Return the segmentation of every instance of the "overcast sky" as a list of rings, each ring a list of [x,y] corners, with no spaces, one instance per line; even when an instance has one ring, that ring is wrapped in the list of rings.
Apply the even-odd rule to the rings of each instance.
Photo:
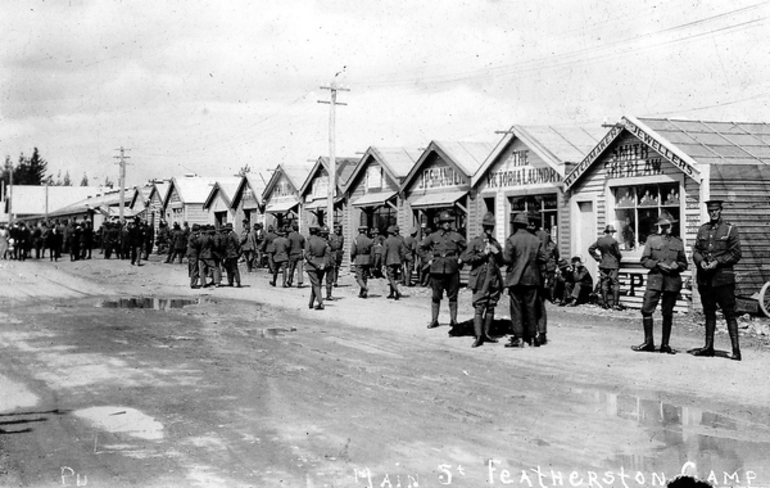
[[[455,0],[209,1],[73,1],[10,0],[3,3],[0,27],[4,39],[0,57],[0,150],[14,159],[38,146],[52,173],[69,171],[76,184],[87,173],[92,184],[118,178],[117,147],[129,148],[128,185],[193,172],[206,176],[231,175],[246,165],[265,174],[279,163],[303,162],[329,153],[329,106],[316,102],[330,97],[326,87],[334,80],[350,92],[339,92],[337,115],[337,156],[356,156],[371,145],[425,147],[432,140],[498,141],[496,132],[515,124],[562,125],[613,122],[625,115],[696,119],[770,122],[770,25],[770,1],[752,0],[629,1],[563,0]]]

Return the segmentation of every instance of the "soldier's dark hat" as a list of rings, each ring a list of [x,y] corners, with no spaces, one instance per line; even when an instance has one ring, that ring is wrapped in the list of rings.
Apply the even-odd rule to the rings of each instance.
[[[360,231],[364,231],[368,230],[368,227],[366,225],[362,225],[358,227],[359,232]]]
[[[410,234],[415,234],[419,232],[420,228],[416,226],[413,226],[410,230]]]
[[[487,212],[484,216],[481,222],[482,226],[495,226],[496,224],[494,214],[490,213],[492,212]]]
[[[396,233],[396,229],[395,226],[392,225],[387,228],[387,233],[391,234],[395,234]]]
[[[326,226],[322,226],[320,229],[320,233],[323,234],[329,234],[329,228]]]
[[[438,220],[440,223],[447,222],[452,222],[455,220],[453,216],[448,212],[444,211],[445,212],[441,212],[441,213]]]
[[[192,230],[195,231],[200,229],[200,225],[196,223],[194,225],[193,223]]]
[[[233,224],[228,222],[228,223],[225,224],[225,228],[227,229],[231,229],[233,228]]]
[[[566,268],[568,265],[567,261],[564,259],[559,259],[558,263],[557,263],[559,268]]]
[[[717,205],[721,207],[723,205],[724,201],[720,199],[713,199],[705,201],[706,206],[712,206]]]
[[[393,225],[392,227],[394,232],[397,233],[401,232],[400,231],[400,229],[398,225]]]
[[[529,225],[529,220],[526,212],[520,212],[516,214],[512,220],[513,225],[514,224]]]
[[[616,232],[616,228],[612,224],[608,224],[605,228],[605,231],[603,232],[607,233]]]

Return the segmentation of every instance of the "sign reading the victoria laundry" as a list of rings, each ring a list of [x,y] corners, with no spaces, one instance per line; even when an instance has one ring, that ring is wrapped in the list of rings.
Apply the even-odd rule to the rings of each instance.
[[[440,163],[424,169],[421,174],[416,188],[421,190],[430,189],[437,189],[455,187],[466,187],[470,184],[467,176],[456,169],[445,163]]]
[[[494,171],[490,171],[487,175],[487,186],[490,188],[500,188],[532,185],[557,183],[562,180],[561,176],[551,168],[546,166],[542,167],[536,167],[531,164],[529,149],[512,151],[506,159]]]

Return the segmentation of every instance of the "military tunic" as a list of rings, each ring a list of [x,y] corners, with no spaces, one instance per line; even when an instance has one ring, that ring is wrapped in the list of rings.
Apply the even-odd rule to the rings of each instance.
[[[716,223],[706,223],[699,228],[693,252],[693,260],[697,268],[697,284],[704,310],[704,314],[709,315],[715,314],[718,303],[727,319],[735,314],[735,272],[733,267],[741,258],[741,248],[739,231],[736,226],[729,223],[720,218]],[[716,269],[704,270],[701,266],[702,262],[709,263],[716,263]]]
[[[672,315],[676,299],[682,287],[681,272],[687,269],[688,265],[683,243],[679,238],[668,235],[653,235],[648,238],[641,259],[641,264],[648,270],[646,289],[643,300],[642,315],[651,317],[662,295],[662,313],[663,317]]]
[[[500,267],[503,262],[502,247],[497,240],[484,234],[476,237],[471,240],[461,258],[463,262],[471,265],[468,286],[473,291],[472,302],[474,308],[490,309],[496,306],[502,294],[503,284],[503,279]],[[486,252],[490,247],[496,249],[498,253]]]
[[[324,274],[331,263],[331,250],[327,241],[318,235],[311,235],[308,240],[305,251],[305,257],[307,264],[307,272],[312,288],[310,298],[310,305],[311,307],[315,299],[318,301],[319,306],[323,306],[323,301],[321,293]]]
[[[460,284],[459,265],[459,258],[468,246],[465,238],[460,234],[451,230],[446,231],[442,229],[428,235],[420,244],[420,251],[430,264],[431,283],[433,292],[432,297],[433,303],[439,303],[443,296],[444,291],[446,291],[449,302],[457,302]]]
[[[542,284],[541,268],[548,260],[541,240],[530,232],[525,229],[520,228],[506,240],[503,256],[503,260],[507,265],[505,284],[509,289],[510,301],[510,309],[514,338],[527,341],[537,338],[537,308],[538,292]]]
[[[359,296],[363,295],[368,289],[367,283],[368,279],[369,269],[371,265],[371,256],[373,244],[372,240],[361,232],[353,241],[351,248],[351,261],[355,266],[356,281],[360,288]]]

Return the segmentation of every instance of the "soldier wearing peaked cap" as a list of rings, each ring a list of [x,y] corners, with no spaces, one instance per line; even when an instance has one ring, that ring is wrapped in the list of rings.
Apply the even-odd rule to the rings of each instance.
[[[277,227],[275,231],[276,236],[272,242],[271,260],[273,264],[271,286],[276,286],[278,274],[281,273],[282,277],[282,287],[287,289],[287,269],[289,258],[289,252],[292,244],[286,236],[287,232],[283,227]]]
[[[467,247],[467,243],[464,237],[451,228],[451,224],[455,219],[449,212],[443,211],[439,217],[439,229],[424,238],[419,247],[420,252],[427,261],[429,268],[432,296],[431,300],[432,310],[431,322],[428,324],[428,328],[434,328],[439,326],[438,320],[441,300],[445,291],[449,302],[450,316],[450,335],[459,335],[457,319],[458,296],[460,284],[460,257]]]
[[[648,237],[641,259],[642,265],[649,270],[647,280],[646,289],[643,300],[642,312],[645,341],[641,344],[631,348],[636,352],[651,352],[655,350],[653,335],[653,314],[661,297],[662,331],[660,353],[674,354],[674,350],[670,347],[669,343],[673,321],[673,311],[676,300],[682,287],[681,272],[687,269],[688,264],[683,241],[671,234],[674,220],[671,216],[664,212],[660,216],[656,224],[659,229],[659,234]]]
[[[487,212],[482,219],[482,234],[471,240],[461,258],[464,263],[468,263],[471,267],[469,278],[468,287],[473,291],[472,302],[474,309],[474,326],[475,340],[472,347],[479,347],[485,342],[497,343],[496,339],[491,338],[490,332],[494,317],[495,308],[502,294],[503,286],[503,279],[500,267],[503,262],[502,246],[494,237],[495,218],[491,212]]]
[[[368,226],[358,226],[359,235],[353,241],[350,252],[351,262],[355,267],[355,271],[356,281],[360,288],[359,295],[360,298],[367,298],[368,294],[368,280],[369,270],[371,265],[373,241],[367,236]]]
[[[547,258],[542,241],[528,230],[529,220],[524,212],[516,214],[513,223],[514,233],[506,240],[503,255],[503,262],[507,264],[507,270],[505,280],[505,286],[509,289],[511,318],[513,327],[513,335],[510,342],[506,347],[525,347],[529,344],[536,346],[540,345],[537,329],[537,308],[538,292],[542,284],[540,269],[547,262]]]
[[[327,238],[331,250],[330,261],[330,265],[327,269],[326,278],[326,282],[327,300],[333,300],[332,293],[332,288],[337,286],[338,283],[339,271],[341,267],[343,258],[344,237],[342,234],[342,229],[339,224],[335,224],[333,233],[329,234],[327,229]]]
[[[618,241],[614,239],[613,234],[617,231],[612,224],[605,226],[604,236],[600,237],[596,242],[589,247],[588,252],[599,264],[600,279],[600,283],[604,308],[608,308],[619,309],[619,268],[622,257]]]
[[[689,351],[692,355],[709,357],[714,356],[714,335],[716,327],[716,312],[717,304],[722,309],[727,325],[732,347],[732,353],[728,358],[741,361],[737,320],[735,308],[735,274],[733,266],[738,263],[742,255],[739,232],[737,227],[722,218],[723,200],[708,200],[706,204],[710,222],[704,224],[699,228],[693,250],[693,260],[697,268],[697,284],[704,310],[706,339],[704,347]]]
[[[227,223],[225,227],[223,238],[222,237],[224,251],[223,264],[227,274],[228,286],[233,286],[234,282],[236,287],[241,288],[241,281],[240,272],[238,266],[238,262],[242,253],[240,239],[234,232],[232,223]]]
[[[324,234],[328,235],[328,228],[324,227],[320,229],[318,226],[309,226],[310,237],[308,239],[304,254],[307,265],[306,269],[311,283],[311,291],[309,303],[309,308],[313,308],[315,302],[317,301],[316,310],[324,310],[324,306],[322,292],[322,284],[324,275],[330,263],[331,250],[329,244],[323,236]]]

